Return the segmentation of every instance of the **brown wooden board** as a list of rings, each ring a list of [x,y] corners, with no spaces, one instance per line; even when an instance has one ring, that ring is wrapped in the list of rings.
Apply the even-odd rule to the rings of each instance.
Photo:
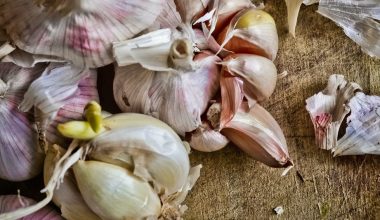
[[[370,57],[362,52],[358,46],[346,36],[342,30],[331,21],[316,13],[317,5],[301,7],[295,39],[287,33],[286,7],[283,0],[266,1],[266,10],[272,14],[276,22],[280,41],[280,47],[276,63],[279,72],[288,71],[289,75],[285,78],[279,80],[275,93],[269,100],[263,104],[279,123],[287,138],[290,154],[296,165],[286,177],[281,177],[282,170],[273,169],[254,161],[234,146],[230,146],[218,152],[208,153],[192,152],[191,157],[192,164],[203,164],[201,177],[185,202],[189,208],[185,219],[380,219],[380,156],[350,156],[335,158],[328,152],[318,149],[315,145],[312,124],[305,108],[305,99],[324,88],[330,75],[336,73],[345,75],[347,79],[359,83],[367,93],[380,96],[380,61]],[[285,212],[278,218],[272,209],[278,206],[283,206]]]

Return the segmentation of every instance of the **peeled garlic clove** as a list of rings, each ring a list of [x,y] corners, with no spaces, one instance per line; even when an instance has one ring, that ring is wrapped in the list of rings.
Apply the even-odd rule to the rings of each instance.
[[[241,11],[234,16],[228,26],[218,35],[217,40],[221,47],[236,53],[242,53],[255,54],[266,57],[271,60],[275,60],[278,49],[278,39],[275,21],[273,19],[269,14],[261,10],[253,8],[249,8]]]
[[[130,120],[123,120],[119,119],[118,123],[124,126],[119,128],[112,128],[93,139],[90,143],[93,149],[89,156],[97,160],[109,162],[117,160],[117,164],[126,163],[125,167],[134,166],[133,173],[138,176],[148,181],[152,181],[156,188],[164,190],[165,194],[171,194],[177,192],[184,185],[187,178],[190,167],[187,151],[181,139],[176,135],[172,129],[166,126],[162,126],[163,123],[158,120],[148,116],[142,116],[138,119],[134,119],[134,114],[130,114]],[[134,164],[129,164],[131,160]],[[104,121],[107,123],[107,117]]]
[[[316,143],[320,148],[327,150],[334,148],[337,144],[338,135],[339,129],[345,117],[349,113],[350,109],[347,105],[350,99],[354,96],[356,92],[361,90],[360,86],[355,83],[348,83],[344,78],[344,76],[335,74],[330,76],[327,87],[322,91],[306,100],[306,108],[309,113],[314,126]]]
[[[28,206],[36,203],[35,201],[26,197],[21,196],[17,195],[1,195],[0,198],[0,214],[16,210],[25,206]],[[34,213],[24,217],[23,219],[30,219],[49,220],[63,220],[59,213],[56,212],[53,208],[49,207],[45,207],[41,209]]]
[[[20,109],[23,111],[27,111],[34,107],[35,111],[36,120],[39,126],[39,132],[44,135],[46,135],[47,142],[65,145],[63,137],[59,135],[56,129],[58,123],[62,123],[70,120],[81,119],[84,107],[89,101],[98,100],[98,95],[96,85],[97,76],[95,70],[88,70],[76,67],[72,65],[58,64],[53,63],[48,66],[40,77],[32,83],[25,94],[24,99],[20,105]]]
[[[276,85],[277,77],[277,71],[276,67],[271,60],[260,56],[248,54],[235,54],[226,58],[222,63],[225,68],[225,70],[234,75],[241,77],[244,81],[244,91],[245,95],[260,102],[266,100],[274,91]]]
[[[191,134],[190,145],[193,149],[204,152],[211,152],[219,150],[225,147],[229,142],[229,140],[223,135],[218,131],[211,128],[207,123],[204,123]]]
[[[208,3],[209,5],[210,0],[174,0],[177,7],[177,9],[182,18],[182,21],[185,23],[192,24],[198,16],[199,17],[206,10]]]
[[[125,40],[132,37],[138,33],[152,25],[162,10],[164,2],[160,0],[134,1],[135,0],[114,0],[104,1],[100,0],[86,1],[63,1],[59,0],[49,1],[45,0],[38,4],[34,1],[25,0],[21,1],[6,0],[2,2],[0,24],[7,32],[14,43],[21,49],[34,54],[49,55],[64,58],[79,66],[96,67],[104,66],[113,62],[113,58],[111,52],[111,43],[117,41]]]
[[[42,65],[30,69],[22,68],[10,63],[0,63],[0,120],[2,123],[0,127],[0,156],[1,160],[0,173],[0,178],[12,181],[21,181],[29,179],[40,173],[42,169],[43,157],[43,152],[38,145],[37,134],[31,119],[32,115],[29,113],[22,112],[17,108],[25,92],[31,83],[40,75],[44,68]]]
[[[203,52],[196,55],[193,62],[196,68],[192,70],[166,71],[158,71],[156,72],[145,69],[137,64],[116,68],[116,72],[114,82],[114,95],[117,105],[125,112],[136,112],[151,115],[169,124],[177,132],[183,136],[188,132],[195,130],[201,123],[200,117],[207,107],[209,101],[215,94],[218,88],[219,74],[219,69],[216,63],[220,58],[206,52]]]
[[[352,155],[373,154],[380,154],[380,96],[369,96],[359,92],[349,101],[348,105],[351,111],[349,116],[347,118],[347,126],[345,135],[338,140],[337,146],[332,149],[334,156]]]
[[[101,220],[87,205],[83,199],[80,193],[72,170],[70,170],[65,174],[62,184],[61,182],[59,188],[54,190],[53,201],[60,209],[64,218],[72,220],[81,220],[86,219],[97,220]],[[44,166],[44,182],[46,186],[53,174],[55,165],[65,151],[64,149],[59,147],[58,145],[53,145],[55,146],[50,147],[46,155]]]
[[[227,137],[232,142],[255,159],[271,167],[287,167],[292,165],[288,152],[286,141],[283,133],[277,122],[275,120],[265,109],[258,104],[249,109],[247,103],[243,103],[241,108],[230,122],[228,122],[220,132]]]
[[[73,167],[74,173],[81,193],[85,201],[94,212],[103,219],[139,219],[154,216],[158,217],[161,207],[160,200],[148,183],[134,176],[128,171],[118,166],[101,162],[93,161],[78,161]]]
[[[355,0],[341,1],[334,1],[320,0],[319,4],[318,13],[330,19],[343,28],[345,34],[355,42],[361,46],[363,51],[373,57],[380,57],[380,46],[379,42],[380,36],[380,23],[379,25],[380,15],[379,11],[380,5],[379,1],[375,0],[359,1]]]

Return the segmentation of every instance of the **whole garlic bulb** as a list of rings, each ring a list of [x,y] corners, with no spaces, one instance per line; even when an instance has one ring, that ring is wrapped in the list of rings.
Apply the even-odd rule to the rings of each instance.
[[[152,25],[160,13],[164,3],[160,0],[147,0],[143,1],[135,0],[74,0],[70,1],[62,0],[6,0],[2,2],[0,9],[0,24],[7,32],[13,42],[20,48],[26,51],[34,54],[51,55],[64,58],[79,66],[98,67],[106,65],[113,62],[113,58],[111,52],[111,42],[125,40],[132,37],[138,33]]]
[[[3,213],[15,210],[21,208],[25,206],[27,206],[37,203],[33,200],[22,196],[12,195],[1,195],[0,198],[0,214]],[[44,208],[30,215],[24,217],[20,220],[36,220],[34,219],[43,220],[63,220],[59,213],[56,212],[53,208],[49,207],[44,207]]]
[[[10,63],[0,63],[0,114],[1,122],[0,129],[0,155],[1,159],[0,172],[0,178],[12,181],[21,181],[29,179],[41,172],[43,160],[43,152],[39,147],[37,139],[38,135],[34,126],[31,114],[22,112],[18,108],[28,87],[41,73],[45,66],[39,65],[33,68],[22,68]]]

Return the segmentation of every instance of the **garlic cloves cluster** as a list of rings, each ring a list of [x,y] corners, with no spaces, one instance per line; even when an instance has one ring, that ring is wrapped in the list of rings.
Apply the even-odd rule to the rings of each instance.
[[[39,209],[52,199],[61,208],[63,215],[69,219],[81,219],[75,216],[75,212],[81,212],[82,219],[157,219],[178,219],[187,208],[182,204],[188,192],[193,186],[198,177],[201,166],[190,168],[187,143],[182,141],[168,125],[150,116],[132,113],[125,113],[113,115],[103,118],[100,106],[95,102],[91,102],[86,106],[84,114],[87,121],[75,121],[67,122],[58,126],[59,131],[65,136],[76,138],[65,152],[57,146],[51,148],[45,161],[44,177],[46,186],[43,190],[48,195],[45,199],[34,205],[1,215],[0,218],[19,218]]]
[[[122,42],[114,42],[113,51],[118,64],[114,81],[114,94],[116,102],[123,111],[144,113],[160,119],[167,123],[179,134],[188,140],[194,149],[209,152],[221,149],[227,145],[230,140],[255,158],[273,167],[283,167],[291,165],[283,133],[271,115],[259,106],[258,102],[266,101],[274,91],[277,79],[277,70],[272,61],[276,58],[278,47],[278,38],[275,22],[270,15],[246,0],[231,2],[222,0],[218,1],[174,1],[182,20],[175,28],[159,29]]]
[[[335,156],[369,154],[380,154],[379,136],[380,126],[380,98],[377,96],[371,96],[363,94],[359,85],[355,83],[347,82],[342,75],[331,75],[329,79],[328,84],[325,90],[311,97],[306,100],[306,108],[309,112],[314,125],[316,142],[317,146],[323,149],[332,151]],[[346,125],[344,136],[339,136],[339,131],[343,129],[342,124]]]

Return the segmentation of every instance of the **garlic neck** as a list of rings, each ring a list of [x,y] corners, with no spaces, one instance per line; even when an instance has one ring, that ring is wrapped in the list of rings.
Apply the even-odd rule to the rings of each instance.
[[[185,39],[178,39],[173,42],[170,49],[168,60],[168,66],[175,69],[182,70],[192,70],[193,68],[193,59],[194,53],[193,49],[192,44],[189,40]]]

